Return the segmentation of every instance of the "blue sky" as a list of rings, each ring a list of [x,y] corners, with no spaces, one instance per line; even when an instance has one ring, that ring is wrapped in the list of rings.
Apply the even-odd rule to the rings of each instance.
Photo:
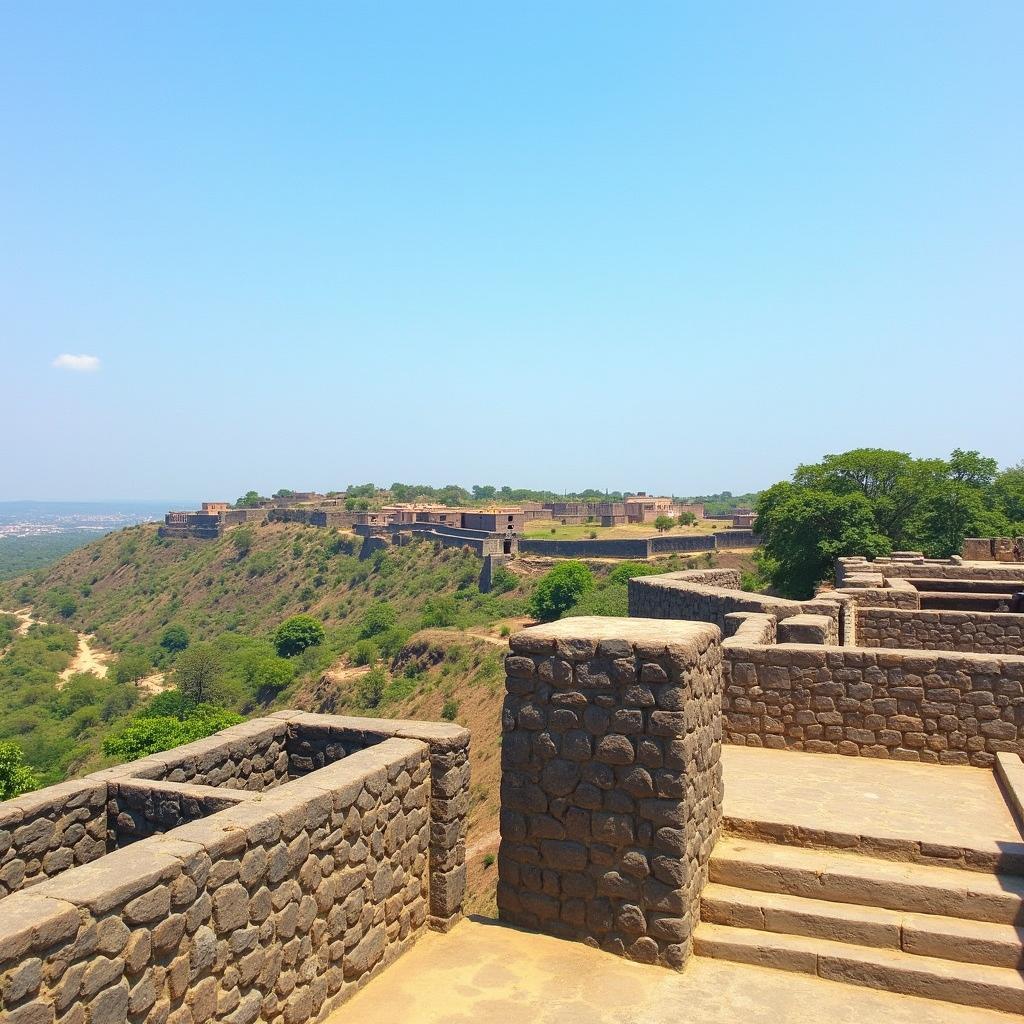
[[[701,492],[764,487],[824,453],[869,444],[940,456],[956,446],[977,448],[1007,464],[1020,461],[1024,110],[1024,6],[1019,3],[426,3],[3,4],[0,20],[0,498],[233,497],[249,488],[329,488],[363,480]],[[61,355],[96,357],[99,366],[53,365]]]

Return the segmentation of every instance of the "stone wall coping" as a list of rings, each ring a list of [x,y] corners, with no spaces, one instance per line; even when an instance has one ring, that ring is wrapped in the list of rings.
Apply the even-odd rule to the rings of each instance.
[[[72,938],[77,934],[81,921],[80,912],[76,906],[66,901],[51,898],[41,895],[37,886],[8,895],[3,901],[3,929],[0,933],[0,963],[21,959],[31,948],[47,947]]]
[[[65,807],[79,805],[71,802],[78,795],[86,796],[100,792],[105,793],[100,782],[87,778],[57,784],[35,791],[23,794],[0,804],[0,824],[22,820],[54,806]]]
[[[299,724],[318,729],[347,731],[359,734],[401,739],[419,740],[426,743],[434,749],[455,749],[469,746],[470,734],[464,727],[454,724],[413,720],[365,718],[356,716],[330,715],[291,710],[276,713],[273,717],[288,723]]]
[[[769,646],[734,644],[730,646],[730,656],[735,660],[746,658],[771,664],[808,666],[825,664],[827,659],[838,665],[845,660],[854,659],[860,666],[877,665],[884,667],[902,668],[916,672],[926,672],[938,666],[973,668],[992,675],[1003,675],[1016,679],[1024,679],[1024,656],[918,649],[903,649],[787,643]]]
[[[995,756],[995,769],[997,777],[1002,785],[1008,802],[1015,814],[1019,824],[1024,824],[1024,761],[1020,756],[1007,752],[997,752]]]
[[[254,791],[233,789],[225,787],[210,786],[188,782],[173,782],[162,780],[152,780],[131,778],[110,779],[109,786],[116,790],[177,794],[202,799],[220,799],[230,803],[242,803],[258,799],[261,794]]]
[[[511,650],[533,650],[539,645],[549,644],[553,650],[558,641],[590,641],[596,643],[607,641],[621,641],[636,645],[649,646],[654,644],[664,649],[678,645],[687,646],[700,641],[710,642],[720,638],[722,632],[715,624],[679,620],[602,616],[578,616],[530,627],[512,635],[509,639]]]

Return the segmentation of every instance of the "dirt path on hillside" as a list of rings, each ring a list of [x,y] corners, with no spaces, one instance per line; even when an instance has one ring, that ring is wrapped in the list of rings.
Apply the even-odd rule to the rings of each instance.
[[[99,650],[94,647],[95,637],[91,634],[76,633],[78,646],[70,664],[60,674],[55,687],[59,690],[74,675],[80,673],[92,673],[103,679],[107,675],[111,655],[109,652]],[[20,621],[16,631],[18,636],[25,636],[32,625],[47,625],[45,621],[35,617],[29,606],[9,612],[0,608],[0,614],[10,614]]]
[[[73,675],[81,673],[92,673],[100,678],[104,678],[108,671],[108,662],[111,656],[108,652],[96,650],[92,645],[96,638],[90,634],[84,634],[78,633],[78,648],[70,664],[61,672],[57,686],[59,690]]]

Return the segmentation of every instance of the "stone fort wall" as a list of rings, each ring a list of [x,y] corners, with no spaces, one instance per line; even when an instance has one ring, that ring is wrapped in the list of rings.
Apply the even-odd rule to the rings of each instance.
[[[723,700],[726,739],[740,744],[991,768],[998,752],[1024,753],[1024,661],[1015,632],[1024,616],[989,613],[928,612],[859,606],[850,594],[827,591],[813,602],[789,602],[706,584],[728,582],[723,570],[694,574],[683,572],[630,580],[630,614],[715,623],[723,632],[725,690]],[[911,623],[935,624],[930,636],[979,647],[991,640],[987,653],[877,646],[877,623],[900,620],[900,636],[916,637]],[[837,644],[832,621],[837,611],[842,644]],[[978,634],[993,620],[1002,620],[992,633]],[[857,618],[855,631],[848,622],[851,613]],[[815,636],[816,643],[794,642]]]
[[[170,1022],[279,1020],[299,1024],[328,1013],[406,949],[427,926],[447,930],[459,917],[464,886],[465,818],[468,808],[468,732],[446,723],[393,722],[285,712],[172,751],[34,795],[35,802],[52,810],[36,819],[50,822],[58,811],[74,825],[94,822],[92,859],[43,878],[34,877],[0,901],[0,1016],[14,1024],[60,1020],[71,1024],[155,1020]],[[295,767],[283,778],[260,741],[269,732]],[[199,779],[224,770],[229,762],[235,769],[216,786],[166,778],[173,774]],[[262,770],[246,765],[261,748]],[[13,801],[24,823],[28,801]],[[154,830],[144,836],[133,833],[141,824]],[[83,793],[90,817],[82,819]]]

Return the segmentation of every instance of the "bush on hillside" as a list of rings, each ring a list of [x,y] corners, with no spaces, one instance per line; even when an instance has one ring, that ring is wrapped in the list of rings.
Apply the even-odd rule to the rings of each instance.
[[[37,787],[38,781],[36,776],[29,766],[24,763],[24,755],[20,747],[12,742],[1,742],[0,747],[0,801],[8,800]]]
[[[394,607],[386,601],[380,601],[370,606],[363,615],[360,633],[360,637],[364,639],[370,638],[386,632],[394,627],[397,623],[397,613]]]
[[[246,525],[235,528],[231,534],[231,541],[234,548],[240,557],[247,555],[254,543],[255,535],[251,526]]]
[[[539,581],[529,603],[530,614],[540,621],[545,622],[557,619],[574,606],[585,593],[594,589],[595,583],[593,575],[587,566],[580,561],[569,560],[553,568]]]
[[[316,619],[308,615],[296,615],[287,619],[278,626],[273,635],[273,641],[279,655],[283,657],[293,657],[310,647],[322,644],[326,636],[323,625]]]
[[[422,628],[449,627],[455,625],[458,619],[459,611],[458,606],[454,598],[448,595],[428,598],[424,605],[422,617]]]
[[[160,639],[159,644],[161,648],[169,653],[177,653],[186,649],[189,644],[189,636],[186,630],[180,625],[173,625],[165,629]]]
[[[660,574],[666,571],[663,566],[657,566],[647,562],[625,561],[615,567],[608,575],[608,583],[613,584],[619,584],[626,583],[630,579],[643,576]]]

